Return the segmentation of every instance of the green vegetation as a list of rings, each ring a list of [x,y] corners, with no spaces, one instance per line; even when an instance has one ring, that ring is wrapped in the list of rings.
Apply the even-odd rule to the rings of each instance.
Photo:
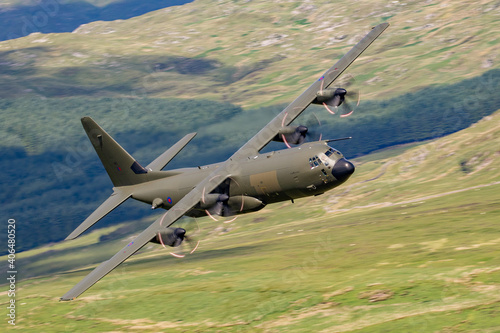
[[[495,252],[500,242],[498,234],[500,170],[496,167],[500,161],[500,111],[465,130],[391,155],[387,153],[357,160],[357,171],[349,181],[340,188],[322,196],[269,206],[259,212],[242,216],[230,224],[204,219],[199,220],[203,233],[201,247],[195,254],[183,260],[174,259],[162,248],[154,245],[148,246],[73,302],[57,303],[58,298],[91,270],[94,262],[115,253],[128,239],[97,242],[101,236],[113,232],[117,226],[84,235],[81,239],[23,253],[18,260],[25,262],[25,272],[45,266],[48,276],[29,279],[19,283],[19,316],[16,329],[25,332],[37,332],[48,324],[52,331],[113,331],[294,332],[326,331],[369,332],[436,331],[440,332],[493,331],[500,325],[499,316],[500,261]],[[465,158],[472,171],[463,174],[460,163]],[[57,273],[68,268],[72,264],[76,271]],[[141,220],[137,226],[149,223]]]
[[[24,240],[18,249],[24,250],[50,242],[62,240],[110,194],[111,184],[82,130],[79,120],[82,116],[92,116],[136,158],[145,165],[187,133],[197,131],[199,136],[172,163],[169,168],[203,165],[226,159],[284,107],[279,105],[271,107],[243,111],[240,107],[227,103],[198,100],[131,98],[93,98],[74,97],[55,99],[23,98],[0,100],[0,120],[4,126],[0,132],[3,158],[0,165],[5,170],[15,170],[0,182],[4,190],[0,196],[0,202],[9,215],[24,219],[19,233]],[[314,140],[320,132],[323,138],[336,138],[352,136],[352,140],[335,143],[336,147],[349,157],[357,156],[390,146],[435,138],[460,130],[488,115],[500,107],[500,95],[495,93],[500,85],[500,70],[492,70],[482,76],[449,86],[428,88],[385,101],[364,101],[352,117],[340,118],[332,116],[321,107],[311,108],[296,123],[310,125]],[[127,203],[98,225],[103,226],[144,216],[146,207],[138,203]],[[461,165],[462,170],[469,172],[470,166],[465,159]],[[273,143],[268,149],[284,149],[283,144]],[[313,112],[321,119],[321,126],[314,119]],[[38,237],[30,237],[29,233],[36,233]],[[61,210],[61,205],[72,208]]]
[[[307,25],[312,24],[306,19],[299,19],[301,20],[296,20],[294,23],[294,24],[299,25]]]
[[[0,97],[26,96],[63,97],[67,96],[120,97],[140,94],[152,98],[190,98],[226,101],[248,108],[252,108],[288,102],[319,76],[362,37],[370,27],[387,19],[392,25],[349,70],[358,77],[364,98],[382,100],[436,84],[445,85],[480,75],[498,66],[498,37],[494,29],[499,15],[493,1],[478,4],[473,0],[447,5],[422,7],[418,2],[380,3],[362,2],[354,6],[347,0],[306,4],[291,2],[276,3],[262,0],[245,2],[198,0],[184,5],[155,11],[134,18],[109,22],[97,21],[75,27],[73,33],[37,34],[0,43]],[[203,60],[212,66],[203,71],[179,71],[177,66],[154,67],[158,64],[169,64],[170,59]],[[137,5],[137,0],[98,5],[116,6],[119,12],[135,12],[127,7]],[[296,84],[289,86],[282,76],[270,79],[275,72],[294,74]],[[19,25],[11,22],[10,27],[19,29]],[[49,20],[50,25],[63,19]],[[467,24],[462,23],[467,16]]]
[[[36,34],[0,43],[0,134],[2,178],[0,201],[7,216],[17,219],[18,245],[19,257],[18,325],[11,329],[25,332],[116,331],[285,332],[336,331],[369,332],[433,332],[496,331],[500,325],[500,263],[495,251],[498,247],[500,130],[499,99],[498,44],[496,3],[471,1],[424,6],[419,2],[357,2],[347,1],[302,3],[255,0],[250,2],[201,0],[126,20],[89,22],[98,19],[112,19],[106,14],[136,16],[144,2],[106,0],[66,1],[42,28],[43,32],[70,31],[74,33]],[[78,118],[90,114],[144,165],[186,133],[199,130],[197,138],[169,167],[194,166],[226,158],[322,73],[364,35],[369,27],[386,20],[392,25],[352,66],[364,99],[352,117],[335,119],[318,107],[309,109],[299,122],[315,125],[313,111],[322,122],[317,130],[324,138],[355,137],[335,145],[349,157],[397,144],[401,145],[356,158],[357,171],[347,184],[323,196],[269,206],[257,213],[242,216],[230,225],[201,218],[203,244],[195,255],[180,262],[155,245],[147,246],[75,302],[58,303],[57,299],[102,261],[110,257],[154,218],[141,203],[128,202],[76,241],[58,243],[108,196],[111,184],[82,131]],[[39,1],[0,1],[0,39],[36,32],[30,21],[40,8]],[[29,4],[5,12],[5,5]],[[446,136],[483,119],[468,129]],[[284,147],[274,143],[270,149]]]
[[[34,99],[0,100],[5,129],[1,137],[8,146],[3,148],[0,163],[5,170],[10,170],[9,177],[2,178],[0,185],[3,189],[0,200],[5,211],[21,221],[18,233],[23,240],[18,246],[18,250],[28,249],[45,243],[62,239],[109,194],[112,186],[106,174],[81,127],[79,119],[83,116],[93,116],[107,130],[131,153],[145,165],[190,131],[220,122],[241,112],[241,108],[230,104],[208,101],[198,101],[135,99],[108,99],[69,98],[44,100]],[[198,149],[184,151],[182,160],[175,162],[173,166],[193,166],[204,161],[194,156],[205,147],[213,147],[213,143],[201,137],[194,146]],[[124,221],[144,216],[144,206],[132,202],[121,211],[110,215],[110,221]]]

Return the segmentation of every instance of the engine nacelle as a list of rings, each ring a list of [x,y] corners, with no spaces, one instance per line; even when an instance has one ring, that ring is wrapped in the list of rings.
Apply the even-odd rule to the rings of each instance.
[[[311,102],[314,104],[324,104],[337,107],[338,106],[344,101],[345,96],[347,92],[345,89],[341,88],[326,88],[328,89],[319,90],[316,95],[316,98]]]
[[[169,227],[162,231],[157,233],[156,235],[150,242],[158,244],[167,245],[171,247],[176,247],[181,245],[184,239],[185,234],[186,230],[182,228],[173,228]]]
[[[258,199],[253,197],[240,195],[241,196],[234,196],[230,197],[227,204],[230,206],[233,211],[238,213],[249,212],[257,211],[265,207],[265,203]]]
[[[299,126],[290,126],[282,127],[278,132],[278,134],[271,140],[278,142],[284,142],[290,144],[298,145],[303,143],[307,134],[308,130],[306,126],[301,125]]]
[[[209,194],[205,194],[202,198],[199,204],[200,208],[204,209],[208,209],[213,206],[218,202],[223,202],[227,201],[229,197],[228,196],[224,194],[211,193]]]

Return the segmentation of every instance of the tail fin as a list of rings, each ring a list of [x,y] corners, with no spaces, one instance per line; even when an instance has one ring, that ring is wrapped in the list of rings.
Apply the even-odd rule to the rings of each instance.
[[[80,120],[88,136],[111,180],[114,186],[117,187],[137,184],[148,181],[147,171],[106,132],[90,117],[85,117]]]
[[[133,188],[119,188],[122,186],[132,185],[179,174],[179,171],[159,171],[167,164],[195,137],[196,133],[188,134],[156,159],[148,165],[148,169],[144,168],[129,154],[107,133],[90,117],[83,117],[81,121],[86,132],[99,157],[114,185],[114,193],[104,202],[83,222],[65,239],[73,239],[77,237],[133,195]]]

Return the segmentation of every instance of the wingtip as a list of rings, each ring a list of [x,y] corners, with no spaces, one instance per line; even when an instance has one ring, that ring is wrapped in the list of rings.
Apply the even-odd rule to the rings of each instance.
[[[69,235],[64,239],[65,241],[72,240],[76,238],[76,236],[74,236],[71,234]]]
[[[75,239],[80,236],[83,232],[87,230],[88,228],[84,230],[79,230],[79,227],[72,232],[65,238],[65,242],[67,240],[71,240]]]
[[[78,237],[81,233],[82,232],[77,232],[77,229],[76,229],[68,235],[65,239],[65,241],[70,240],[72,240]]]
[[[186,136],[185,134],[185,138],[188,138],[190,142],[197,134],[197,132],[193,132],[192,133],[188,133]]]
[[[372,27],[372,29],[374,29],[380,27],[386,29],[389,25],[390,27],[390,23],[386,22],[385,22],[383,23],[382,23]]]
[[[82,117],[81,120],[82,125],[87,132],[94,128],[96,123],[91,117],[85,116],[86,117]]]

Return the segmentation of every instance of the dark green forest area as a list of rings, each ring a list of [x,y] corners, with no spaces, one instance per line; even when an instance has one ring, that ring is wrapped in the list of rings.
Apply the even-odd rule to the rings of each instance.
[[[282,105],[250,110],[244,110],[232,104],[201,100],[98,98],[61,98],[43,99],[32,97],[0,100],[0,115],[2,126],[0,136],[2,159],[0,163],[5,176],[1,178],[2,191],[0,199],[6,215],[17,220],[19,238],[18,250],[24,250],[63,239],[97,207],[111,192],[111,183],[86,137],[79,120],[83,116],[92,116],[126,149],[145,165],[187,133],[197,131],[198,135],[171,164],[168,168],[202,165],[225,159],[282,109]],[[334,138],[352,136],[352,140],[333,144],[350,158],[395,145],[440,137],[467,127],[500,108],[500,70],[491,70],[483,75],[451,85],[430,87],[385,101],[363,101],[352,117],[340,118],[329,114],[320,107],[311,107],[295,123],[310,123],[313,111],[321,121],[321,125],[310,130],[322,133],[323,138]],[[127,202],[100,222],[99,227],[152,215],[149,206],[134,202]],[[282,144],[272,143],[268,149],[284,149]]]
[[[81,25],[87,23],[99,20],[108,21],[120,19],[126,19],[152,11],[171,6],[181,5],[193,1],[191,0],[157,0],[153,1],[133,0],[114,1],[103,7],[99,7],[85,1],[36,0],[25,5],[7,6],[0,11],[0,41],[23,37],[35,32],[49,33],[62,32],[71,32]]]

